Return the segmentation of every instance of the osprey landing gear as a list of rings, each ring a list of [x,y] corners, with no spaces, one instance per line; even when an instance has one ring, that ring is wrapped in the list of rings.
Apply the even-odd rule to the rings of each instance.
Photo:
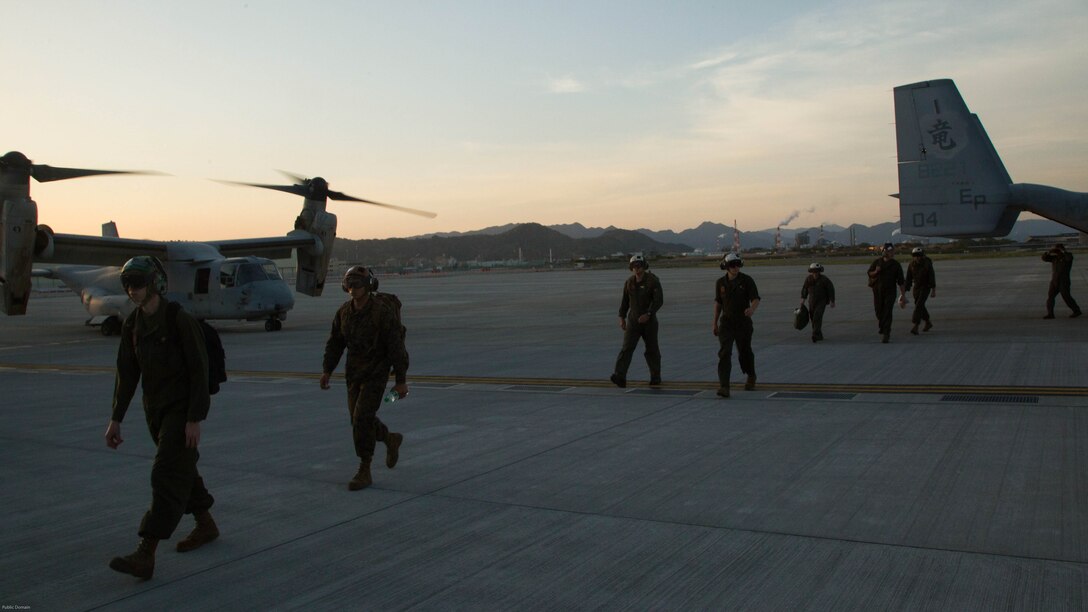
[[[282,322],[278,319],[268,319],[265,323],[265,330],[269,332],[282,330]]]

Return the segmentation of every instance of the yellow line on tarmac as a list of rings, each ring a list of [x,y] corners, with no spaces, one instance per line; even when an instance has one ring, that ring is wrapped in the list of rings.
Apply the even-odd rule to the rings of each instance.
[[[830,384],[767,382],[760,381],[757,385],[758,392],[789,391],[793,392],[826,393],[917,394],[969,394],[1035,396],[1088,397],[1088,387],[1036,386],[938,385],[876,384]],[[409,383],[464,384],[550,386],[570,388],[612,388],[612,382],[601,379],[503,377],[419,375],[410,375]],[[113,366],[0,363],[0,369],[27,371],[56,371],[111,374],[115,371]],[[232,378],[247,378],[317,380],[321,374],[315,372],[229,370],[228,375]],[[708,381],[667,381],[658,389],[673,390],[704,391],[717,389],[717,383]],[[646,382],[630,382],[628,388],[650,388]],[[732,389],[743,389],[743,383],[732,383]],[[333,378],[343,378],[339,373]]]

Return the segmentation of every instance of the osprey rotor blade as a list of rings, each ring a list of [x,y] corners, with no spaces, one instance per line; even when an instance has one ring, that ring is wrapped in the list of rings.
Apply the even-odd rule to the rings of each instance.
[[[59,167],[55,167],[43,164],[34,164],[23,153],[16,151],[12,151],[0,157],[0,174],[4,175],[8,181],[25,182],[32,177],[39,182],[47,182],[98,175],[119,174],[142,174],[153,175],[162,173],[150,171],[114,170],[105,170]]]
[[[105,170],[83,169],[74,168],[54,167],[42,164],[32,164],[31,176],[39,182],[47,182],[98,175],[121,174],[153,174],[152,172],[142,171],[125,171]]]
[[[378,202],[354,197],[338,192],[329,191],[329,198],[334,200],[359,202],[387,208],[421,216],[429,218],[435,218],[437,214],[431,212]]]
[[[255,187],[276,190],[302,196],[306,196],[307,192],[305,187],[301,185],[277,185],[243,182],[220,180],[215,181],[225,184]]]
[[[430,218],[436,218],[436,213],[359,198],[328,189],[328,182],[320,177],[307,178],[282,170],[276,170],[297,184],[291,185],[275,185],[228,181],[218,181],[223,183],[256,187],[281,191],[317,200],[330,199],[340,201],[352,201],[369,204]]]
[[[281,170],[276,171],[280,173],[293,181],[297,184],[305,184],[310,180],[306,178],[296,174]]]

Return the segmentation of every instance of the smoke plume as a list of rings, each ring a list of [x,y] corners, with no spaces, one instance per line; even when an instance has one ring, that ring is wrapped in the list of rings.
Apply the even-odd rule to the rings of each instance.
[[[785,226],[787,225],[799,216],[802,212],[807,213],[815,213],[815,208],[814,206],[804,210],[795,210],[784,220],[779,223],[778,226]]]

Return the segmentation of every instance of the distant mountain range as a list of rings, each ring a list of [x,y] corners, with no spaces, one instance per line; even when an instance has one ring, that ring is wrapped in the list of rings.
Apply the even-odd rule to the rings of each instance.
[[[714,252],[731,249],[733,241],[733,227],[719,223],[705,222],[696,227],[678,232],[670,230],[653,230],[645,228],[633,230],[660,243],[689,245],[692,250],[698,249],[707,252]],[[1048,220],[1027,219],[1018,221],[1007,238],[1016,241],[1023,241],[1031,236],[1061,234],[1075,231],[1065,226]],[[898,222],[888,222],[872,226],[854,224],[854,243],[881,244],[888,241],[898,242],[905,237],[892,233],[900,228]],[[547,226],[547,227],[573,239],[588,239],[597,238],[608,232],[623,231],[613,226],[605,228],[585,226],[579,223]],[[772,248],[775,243],[776,228],[740,232],[741,249],[758,248]],[[457,232],[431,234],[412,238],[416,240],[434,237],[453,238],[473,236],[500,235],[522,225],[537,225],[512,223],[463,233]],[[821,238],[821,227],[781,228],[781,240],[784,247],[794,246],[796,234],[808,231],[811,244]],[[822,237],[827,241],[847,245],[851,243],[850,228],[832,224],[822,226]],[[931,242],[948,242],[942,239],[927,239]]]
[[[487,262],[568,260],[582,258],[593,258],[634,252],[657,253],[671,253],[692,251],[692,247],[686,244],[660,242],[640,232],[612,228],[604,230],[591,237],[576,238],[536,223],[524,223],[454,235],[436,235],[413,238],[400,238],[377,240],[361,240],[337,239],[334,245],[334,256],[344,261],[361,262],[379,266],[400,266],[425,262],[429,265],[449,265],[453,263],[470,261]]]
[[[510,224],[490,227],[471,232],[434,234],[415,237],[374,240],[354,240],[339,238],[334,245],[334,256],[340,260],[388,267],[450,265],[460,262],[561,261],[642,252],[648,254],[684,253],[699,251],[709,253],[730,250],[734,241],[732,227],[717,223],[705,222],[696,227],[679,232],[644,229],[588,228],[578,223],[546,227],[536,223]],[[817,243],[820,239],[845,245],[851,244],[851,229],[830,224],[822,227],[782,228],[780,239],[783,247],[794,247],[798,233],[807,232],[809,245]],[[910,237],[892,233],[899,229],[899,223],[889,222],[871,226],[853,225],[853,244],[881,244],[888,241],[899,242]],[[1046,220],[1027,219],[1017,222],[1008,238],[1022,242],[1031,236],[1062,234],[1073,231],[1065,226]],[[776,229],[740,233],[741,249],[774,248]],[[948,242],[943,239],[928,239],[931,243]]]

